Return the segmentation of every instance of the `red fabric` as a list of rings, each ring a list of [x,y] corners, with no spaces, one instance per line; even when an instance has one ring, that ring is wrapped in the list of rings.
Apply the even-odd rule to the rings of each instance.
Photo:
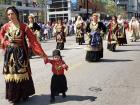
[[[20,43],[24,44],[22,43],[24,40],[24,38],[26,34],[27,36],[27,37],[31,46],[31,47],[35,53],[36,54],[42,56],[44,54],[43,50],[41,46],[37,40],[33,32],[29,29],[26,24],[22,23],[20,23],[20,29],[22,32],[21,39],[22,37],[23,41]],[[4,37],[5,37],[5,33],[9,30],[10,24],[11,23],[7,23],[1,28],[0,33],[0,39],[3,43],[2,44],[3,48],[6,48],[9,43],[10,43],[8,39],[7,41]],[[26,28],[26,26],[27,27],[27,31]],[[25,31],[26,30],[26,33]]]
[[[124,24],[125,29],[129,29],[129,25],[128,21],[125,21]]]
[[[47,63],[51,63],[52,65],[52,72],[57,75],[61,75],[64,74],[64,70],[67,70],[68,68],[68,67],[63,60],[61,60],[57,61],[48,59],[48,60],[45,61],[45,65]],[[58,70],[58,68],[59,68],[59,69]]]
[[[114,30],[112,29],[113,25],[112,21],[109,25],[109,32],[108,41],[111,42],[111,36],[114,32],[117,36],[117,34],[118,30],[117,32],[118,28],[118,24]]]
[[[1,28],[0,33],[0,38],[1,44],[3,49],[5,49],[5,48],[9,43],[9,41],[4,39],[4,38],[6,31],[10,25],[7,23]]]

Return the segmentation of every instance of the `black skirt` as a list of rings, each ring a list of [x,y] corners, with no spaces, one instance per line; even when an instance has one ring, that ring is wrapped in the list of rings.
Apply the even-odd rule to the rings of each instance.
[[[4,59],[3,74],[7,77],[5,78],[6,84],[6,99],[8,99],[10,101],[14,102],[18,101],[22,98],[24,98],[24,99],[29,96],[34,94],[35,92],[33,81],[31,76],[31,72],[30,63],[29,64],[27,45],[26,47],[22,46],[18,46],[18,44],[13,45],[12,43],[11,45],[7,46],[4,57]],[[21,76],[19,79],[19,77],[17,78],[14,76],[13,78],[13,75]],[[12,75],[7,78],[8,73],[9,74]],[[25,74],[28,74],[28,76],[26,75],[25,77]],[[30,78],[27,78],[28,77]]]
[[[57,42],[56,49],[58,49],[63,50],[64,48],[64,42],[60,43]]]
[[[111,51],[116,51],[116,43],[112,43],[114,44],[107,44],[107,49]]]
[[[18,82],[11,81],[13,82],[6,82],[6,99],[8,99],[10,101],[14,102],[19,100],[20,99],[25,98],[34,94],[35,94],[34,83],[33,85],[32,77],[30,77],[29,80],[21,80],[23,81],[16,83]]]
[[[125,36],[124,38],[119,38],[117,39],[118,41],[119,46],[120,45],[127,44],[127,40]]]
[[[52,77],[51,82],[51,94],[52,94],[56,95],[54,94],[65,93],[66,92],[68,88],[67,87],[67,81],[65,75],[55,75],[55,73]]]
[[[103,57],[103,50],[99,51],[87,51],[86,56],[86,61],[93,62],[99,61],[101,57],[102,59]]]

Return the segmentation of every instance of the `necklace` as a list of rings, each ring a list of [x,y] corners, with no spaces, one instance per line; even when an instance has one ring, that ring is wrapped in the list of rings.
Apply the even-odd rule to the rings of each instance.
[[[96,30],[98,27],[98,21],[97,23],[93,22],[92,22],[90,26],[91,30]]]

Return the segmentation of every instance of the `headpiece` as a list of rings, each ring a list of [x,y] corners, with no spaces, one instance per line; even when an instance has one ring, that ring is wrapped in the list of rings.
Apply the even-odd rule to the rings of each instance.
[[[55,56],[60,56],[61,58],[61,54],[60,50],[56,49],[54,50],[52,55]]]

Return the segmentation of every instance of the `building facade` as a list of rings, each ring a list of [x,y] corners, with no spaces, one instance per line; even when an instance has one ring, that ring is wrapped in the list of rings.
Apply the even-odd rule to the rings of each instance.
[[[71,0],[49,0],[49,3],[47,5],[47,21],[57,21],[55,20],[60,19],[65,20],[63,19],[71,20]]]
[[[120,8],[124,9],[127,13],[129,19],[133,16],[137,17],[139,20],[140,16],[140,11],[139,13],[140,9],[140,0],[117,0],[115,1],[116,3],[118,8]]]
[[[7,21],[5,18],[5,13],[4,12],[6,8],[10,6],[14,6],[19,10],[20,16],[20,20],[24,22],[27,22],[27,19],[28,15],[32,13],[33,14],[38,18],[39,18],[41,14],[40,13],[41,9],[42,10],[38,4],[37,6],[37,2],[36,4],[33,0],[1,0],[0,3],[0,17],[1,15],[0,23],[3,23]]]

